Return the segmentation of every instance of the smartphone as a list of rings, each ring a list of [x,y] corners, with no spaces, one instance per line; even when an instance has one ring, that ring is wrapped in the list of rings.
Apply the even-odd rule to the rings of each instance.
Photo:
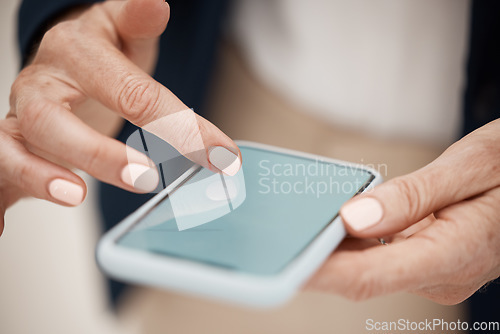
[[[284,303],[293,296],[345,237],[346,232],[338,214],[341,205],[354,196],[371,188],[383,180],[377,171],[364,166],[252,142],[238,141],[243,163],[240,171],[234,176],[218,174],[194,165],[144,205],[104,235],[98,244],[96,252],[98,264],[103,271],[117,280],[169,289],[203,297],[256,307],[273,307]]]

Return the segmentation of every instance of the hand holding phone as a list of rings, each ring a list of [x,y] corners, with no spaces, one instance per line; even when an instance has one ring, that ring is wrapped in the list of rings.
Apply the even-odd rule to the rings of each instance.
[[[249,142],[238,142],[243,157],[243,167],[235,176],[229,176],[215,173],[195,165],[159,194],[105,235],[99,244],[97,257],[102,269],[113,277],[132,282],[151,285],[253,306],[268,307],[282,303],[292,296],[320,265],[345,236],[344,227],[338,216],[338,211],[344,202],[380,182],[381,178],[377,172],[366,167],[307,154]]]

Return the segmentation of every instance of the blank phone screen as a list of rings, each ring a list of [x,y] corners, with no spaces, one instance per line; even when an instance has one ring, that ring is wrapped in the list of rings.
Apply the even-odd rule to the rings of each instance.
[[[230,270],[257,275],[275,275],[282,270],[316,238],[321,231],[333,221],[343,203],[365,188],[374,178],[373,174],[361,168],[339,164],[246,146],[240,146],[243,161],[242,168],[234,177],[223,176],[202,168],[154,207],[117,240],[118,245],[143,251],[197,262]]]

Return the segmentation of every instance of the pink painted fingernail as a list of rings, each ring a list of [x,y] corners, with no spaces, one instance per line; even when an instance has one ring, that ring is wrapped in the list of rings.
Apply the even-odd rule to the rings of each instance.
[[[209,160],[211,164],[224,173],[228,175],[233,176],[238,172],[241,167],[241,161],[238,155],[235,154],[229,150],[224,147],[220,146],[215,146],[209,150]]]
[[[350,226],[353,230],[357,231],[361,231],[373,226],[380,222],[384,214],[382,206],[379,201],[374,198],[370,197],[365,197],[348,204],[343,207],[340,212],[342,218],[345,223]]]
[[[159,176],[155,168],[150,167],[145,165],[134,163],[130,163],[122,169],[121,176],[121,180],[126,184],[142,192],[151,192],[155,190],[158,184],[159,180]]]
[[[75,206],[79,204],[83,201],[84,197],[84,190],[81,186],[69,181],[62,179],[55,179],[49,183],[49,192],[52,197],[56,199],[69,205]]]

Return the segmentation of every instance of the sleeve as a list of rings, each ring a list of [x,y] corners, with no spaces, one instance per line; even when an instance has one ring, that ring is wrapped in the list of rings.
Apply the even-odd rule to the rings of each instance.
[[[21,65],[23,68],[31,51],[36,44],[41,38],[50,25],[50,22],[67,10],[76,6],[96,3],[103,0],[23,0],[19,8],[18,15],[18,27],[17,32],[21,58]]]

